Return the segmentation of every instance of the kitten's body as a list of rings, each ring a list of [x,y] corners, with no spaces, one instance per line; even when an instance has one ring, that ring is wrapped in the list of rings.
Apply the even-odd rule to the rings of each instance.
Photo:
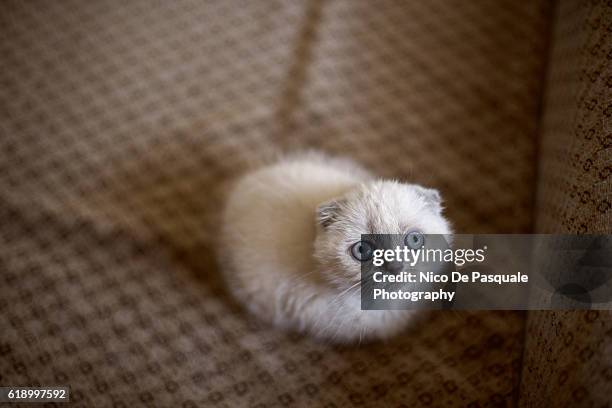
[[[231,292],[255,315],[282,327],[308,332],[316,337],[344,342],[392,335],[415,317],[415,313],[407,311],[364,311],[360,310],[359,272],[360,265],[347,253],[348,245],[361,239],[361,234],[376,233],[399,233],[403,223],[422,224],[426,203],[415,192],[403,191],[407,186],[394,182],[375,181],[370,173],[350,161],[330,159],[320,155],[311,154],[288,158],[250,173],[239,180],[230,193],[223,216],[222,252],[224,272]],[[450,233],[448,225],[440,215],[433,223],[418,226],[424,233]],[[414,201],[413,218],[400,214],[395,214],[407,199]],[[329,218],[329,202],[338,213]]]

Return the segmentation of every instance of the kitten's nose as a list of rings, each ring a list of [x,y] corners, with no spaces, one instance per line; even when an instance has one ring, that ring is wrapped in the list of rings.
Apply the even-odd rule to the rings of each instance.
[[[403,268],[403,264],[400,262],[395,261],[393,262],[386,262],[385,265],[385,270],[389,272],[390,273],[397,274],[401,272]]]

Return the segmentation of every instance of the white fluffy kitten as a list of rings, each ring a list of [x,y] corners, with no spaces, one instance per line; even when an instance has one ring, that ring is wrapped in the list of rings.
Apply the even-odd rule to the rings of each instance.
[[[449,224],[441,214],[440,196],[437,191],[410,184],[375,179],[370,173],[351,161],[334,159],[317,154],[290,157],[245,175],[232,187],[224,212],[221,242],[222,268],[230,290],[253,314],[278,326],[309,333],[315,337],[342,342],[388,337],[399,331],[418,316],[418,312],[398,310],[380,311],[360,310],[360,263],[351,254],[350,247],[361,239],[361,234],[404,234],[409,231],[418,230],[425,234],[451,234]]]

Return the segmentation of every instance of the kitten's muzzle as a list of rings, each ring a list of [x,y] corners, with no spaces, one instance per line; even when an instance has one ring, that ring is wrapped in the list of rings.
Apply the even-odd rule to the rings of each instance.
[[[396,275],[403,271],[403,264],[400,262],[395,261],[393,262],[385,262],[384,267],[385,271]]]

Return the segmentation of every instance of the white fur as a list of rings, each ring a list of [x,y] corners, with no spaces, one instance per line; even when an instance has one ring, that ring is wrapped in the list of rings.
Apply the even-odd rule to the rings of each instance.
[[[426,234],[450,234],[450,226],[441,214],[437,192],[419,186],[379,180],[353,162],[329,158],[318,154],[286,157],[276,163],[247,174],[239,180],[231,190],[224,210],[221,243],[221,266],[231,293],[255,315],[278,326],[309,333],[315,337],[342,342],[348,342],[387,337],[396,333],[417,317],[418,312],[394,310],[386,311],[365,311],[360,309],[360,265],[349,253],[350,246],[361,239],[361,234],[403,234],[410,230],[419,230]],[[331,201],[339,210],[337,217],[324,228],[317,220],[317,210],[320,205]]]

